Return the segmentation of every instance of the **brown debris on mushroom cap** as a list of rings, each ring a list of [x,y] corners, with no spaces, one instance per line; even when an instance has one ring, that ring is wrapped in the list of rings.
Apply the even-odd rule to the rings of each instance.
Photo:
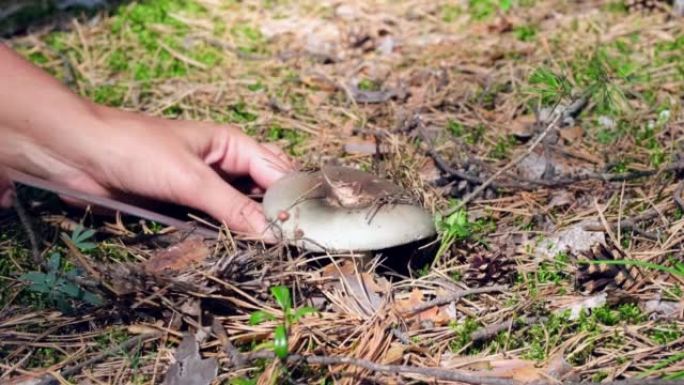
[[[316,172],[295,172],[282,178],[269,188],[264,197],[263,204],[266,216],[274,225],[276,234],[282,237],[283,241],[314,251],[365,251],[382,249],[424,239],[435,234],[433,217],[421,207],[407,200],[403,189],[388,181],[362,171],[346,167],[327,166]],[[276,220],[283,216],[283,212],[289,213],[288,220],[284,222]]]

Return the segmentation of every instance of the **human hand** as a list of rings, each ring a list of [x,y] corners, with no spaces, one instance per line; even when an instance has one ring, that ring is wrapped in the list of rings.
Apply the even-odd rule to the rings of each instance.
[[[209,214],[236,232],[270,241],[275,239],[265,231],[267,224],[260,205],[235,189],[223,178],[250,177],[258,187],[265,189],[294,166],[280,150],[260,144],[240,131],[237,127],[205,123],[168,120],[96,105],[76,95],[53,78],[0,44],[0,116],[0,168],[12,169],[53,181],[83,192],[125,200],[145,198],[185,205]],[[0,177],[0,191],[3,205],[10,204],[12,195],[7,178]]]
[[[249,177],[261,192],[293,167],[289,158],[277,147],[259,144],[236,127],[209,123],[169,120],[102,107],[94,107],[96,119],[87,124],[71,128],[71,134],[46,138],[33,138],[29,150],[33,157],[44,160],[34,166],[33,173],[80,191],[127,201],[139,198],[147,198],[180,204],[206,212],[237,233],[271,242],[275,240],[267,230],[267,223],[260,205],[240,192],[226,181],[239,177]],[[30,146],[24,142],[20,147]]]
[[[186,121],[175,121],[101,108],[100,115],[107,129],[98,133],[108,136],[102,138],[100,148],[91,148],[90,158],[94,160],[90,168],[75,174],[70,178],[78,183],[71,186],[89,192],[104,195],[130,194],[185,205],[205,212],[223,223],[232,231],[267,241],[275,241],[268,229],[261,205],[246,196],[227,182],[239,177],[249,177],[255,184],[256,192],[265,190],[285,173],[294,168],[290,160],[278,147],[259,144],[234,126]]]
[[[4,170],[0,167],[0,208],[4,208],[6,209],[11,207],[13,203],[14,195],[13,187],[12,183],[7,176]]]

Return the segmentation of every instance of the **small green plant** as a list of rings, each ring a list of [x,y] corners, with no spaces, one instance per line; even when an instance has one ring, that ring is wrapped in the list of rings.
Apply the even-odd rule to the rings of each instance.
[[[62,263],[61,255],[57,252],[53,252],[50,257],[47,264],[47,272],[31,271],[20,276],[19,279],[28,283],[27,289],[43,296],[47,303],[55,306],[61,310],[67,312],[73,310],[69,300],[80,300],[94,306],[99,306],[103,304],[103,300],[95,294],[83,289],[74,283],[74,279],[79,275],[78,269],[71,269],[65,272],[59,271]]]
[[[530,76],[529,80],[530,88],[530,92],[540,97],[542,104],[549,105],[557,102],[565,96],[570,94],[572,90],[572,85],[569,80],[565,76],[557,74],[549,68],[545,67],[539,67]]]
[[[284,286],[271,287],[271,293],[283,313],[280,324],[275,327],[273,340],[264,346],[272,348],[277,357],[283,359],[287,357],[288,353],[288,331],[291,325],[297,322],[306,315],[315,313],[317,309],[307,306],[294,310],[292,306],[292,301],[289,289]],[[260,310],[252,313],[249,320],[250,324],[255,325],[268,321],[277,320],[278,316],[272,313]]]
[[[467,345],[472,341],[471,334],[478,329],[481,325],[474,319],[468,316],[461,324],[453,320],[449,325],[450,329],[454,330],[455,337],[450,343],[450,348],[452,352],[458,351]]]
[[[469,0],[468,4],[470,13],[474,19],[478,20],[482,20],[488,18],[492,16],[498,12],[507,12],[511,8],[513,4],[513,0]]]
[[[518,40],[525,42],[532,41],[536,37],[537,31],[536,27],[533,25],[522,25],[514,28],[514,32]]]
[[[364,91],[380,91],[381,89],[381,83],[373,80],[371,79],[362,79],[358,84],[358,89]]]
[[[80,251],[85,252],[95,249],[98,246],[93,242],[88,241],[95,235],[95,230],[89,229],[85,230],[82,224],[78,224],[74,230],[69,238],[71,241]]]
[[[444,217],[438,212],[435,219],[437,229],[441,236],[441,244],[436,256],[435,262],[442,256],[444,252],[450,248],[452,244],[458,240],[466,240],[471,234],[471,227],[469,223],[467,213],[464,209],[461,209],[445,217]]]

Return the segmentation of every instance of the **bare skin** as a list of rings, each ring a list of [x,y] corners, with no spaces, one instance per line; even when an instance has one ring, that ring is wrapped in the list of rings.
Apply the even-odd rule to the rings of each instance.
[[[292,161],[278,148],[261,144],[243,133],[238,127],[199,122],[168,120],[101,106],[80,98],[56,80],[23,59],[0,43],[0,187],[0,205],[7,207],[12,204],[13,194],[12,186],[2,169],[12,169],[59,183],[84,192],[124,200],[142,198],[174,203],[200,210],[212,216],[236,233],[270,242],[274,241],[261,206],[229,184],[224,178],[249,177],[258,189],[264,190],[287,172],[294,169]]]

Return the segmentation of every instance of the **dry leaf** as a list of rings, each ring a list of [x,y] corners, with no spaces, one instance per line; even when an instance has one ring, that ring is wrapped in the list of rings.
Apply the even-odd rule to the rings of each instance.
[[[419,322],[424,321],[430,321],[436,324],[441,325],[449,323],[451,321],[451,317],[448,313],[446,306],[444,308],[435,306],[415,314],[410,318]],[[407,312],[426,303],[422,290],[415,288],[410,293],[408,298],[398,299],[396,300],[397,310],[402,313]]]
[[[508,126],[508,130],[509,134],[513,135],[518,138],[523,139],[529,139],[532,135],[532,126],[536,121],[536,117],[530,114],[516,117]]]
[[[569,309],[571,312],[569,319],[574,320],[578,319],[582,310],[585,309],[589,310],[603,306],[607,303],[607,293],[603,292],[589,297],[577,296],[569,296],[553,299],[554,305],[560,305],[558,312],[562,312]]]
[[[583,137],[584,131],[581,126],[575,125],[570,127],[566,128],[560,130],[559,133],[562,139],[566,141],[568,144],[572,144]]]
[[[606,238],[605,233],[601,232],[591,231],[584,230],[584,226],[591,225],[595,225],[596,221],[585,220],[565,229],[559,230],[549,235],[535,250],[535,256],[542,258],[554,258],[558,253],[569,251],[574,253],[578,253],[590,250],[592,246],[598,243],[606,244]]]
[[[653,299],[640,303],[641,310],[655,318],[662,319],[676,319],[681,317],[684,312],[684,301],[670,301],[659,299]]]
[[[405,346],[399,343],[392,343],[390,347],[385,354],[383,358],[381,363],[386,365],[397,364],[402,361],[405,350]]]
[[[321,277],[334,279],[326,285],[326,289],[335,291],[342,304],[344,304],[347,310],[356,309],[361,315],[366,316],[372,315],[376,311],[382,306],[385,300],[384,294],[389,293],[391,286],[389,282],[385,279],[374,275],[374,273],[360,270],[357,272],[353,261],[345,261],[337,265],[331,264],[325,267],[321,271]]]
[[[186,334],[177,349],[174,357],[176,361],[168,369],[164,384],[169,385],[209,385],[217,375],[218,371],[218,362],[215,358],[202,359],[199,353],[199,345],[192,335]]]
[[[183,241],[160,251],[156,251],[144,264],[144,269],[150,273],[159,273],[165,270],[180,271],[188,268],[194,264],[201,262],[210,254],[210,250],[204,243],[201,237],[191,236]]]

